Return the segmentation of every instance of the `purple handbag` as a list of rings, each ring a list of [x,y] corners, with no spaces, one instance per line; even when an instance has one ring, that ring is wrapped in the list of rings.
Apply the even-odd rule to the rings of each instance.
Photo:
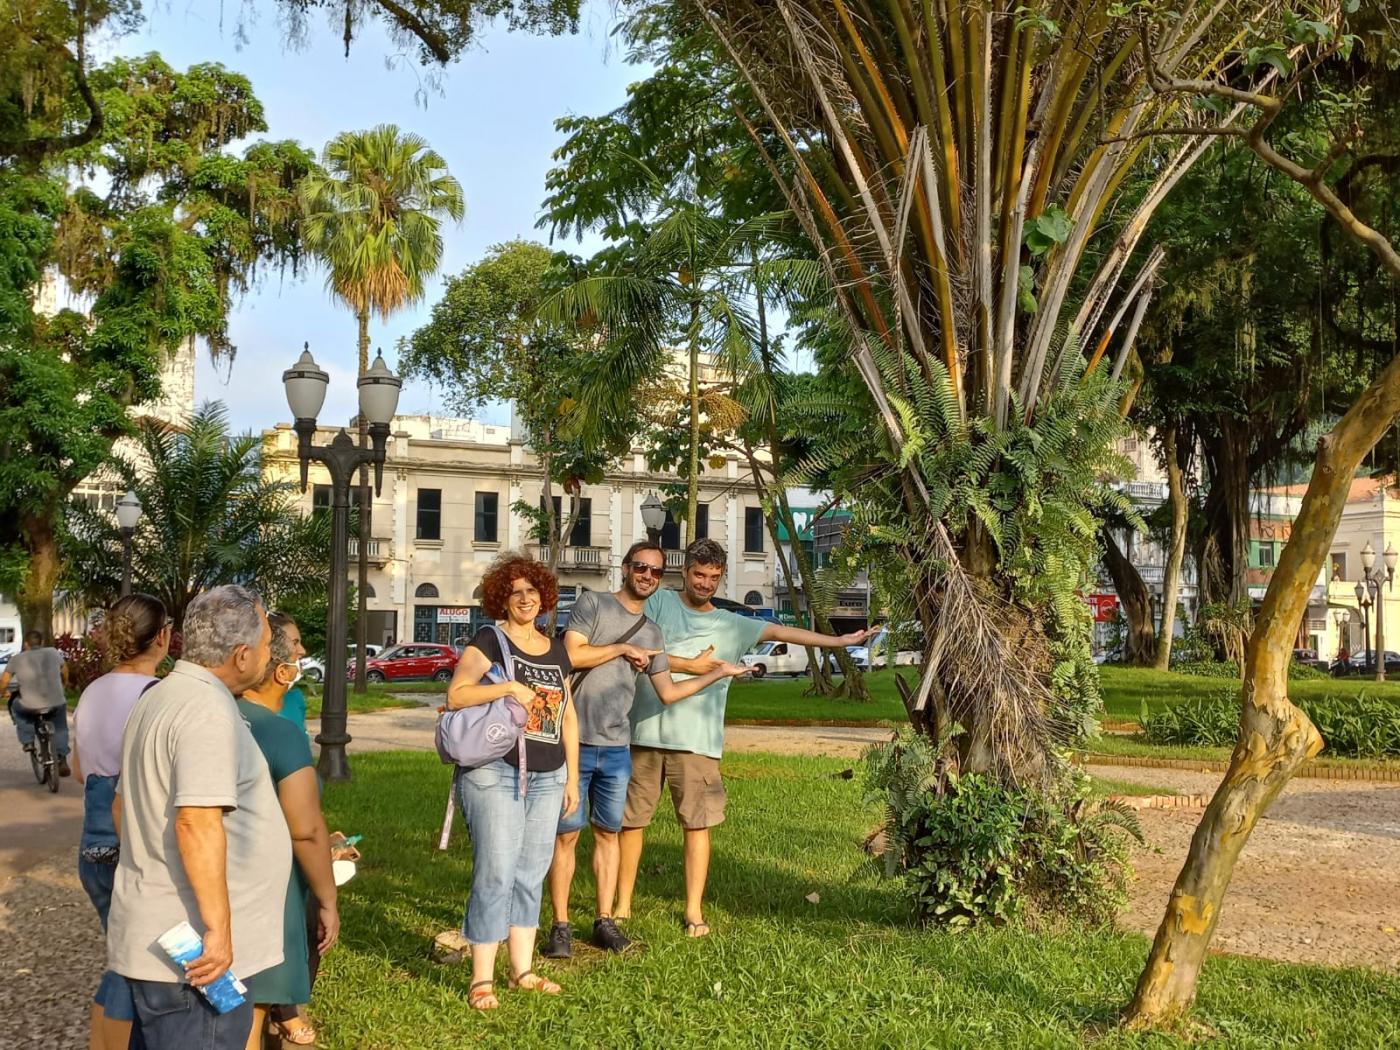
[[[514,697],[506,696],[486,703],[445,711],[439,715],[435,732],[435,743],[442,763],[472,769],[503,757],[515,748],[518,754],[520,794],[524,794],[527,771],[525,742],[523,730],[527,716],[525,709]],[[500,628],[493,626],[502,656],[502,665],[493,665],[485,677],[496,684],[514,679],[513,659],[508,641]]]

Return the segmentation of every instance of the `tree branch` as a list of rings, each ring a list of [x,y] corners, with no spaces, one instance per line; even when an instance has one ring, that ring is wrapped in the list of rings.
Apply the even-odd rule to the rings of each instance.
[[[418,38],[440,64],[446,65],[453,57],[447,39],[440,33],[434,30],[415,14],[394,0],[373,0],[374,4],[390,17],[395,22]]]
[[[29,139],[12,152],[12,156],[36,162],[51,154],[77,148],[93,140],[103,129],[105,122],[104,114],[88,82],[86,72],[86,44],[87,0],[79,0],[74,11],[77,23],[76,46],[76,57],[63,47],[64,54],[75,66],[74,80],[78,91],[89,111],[88,124],[80,131],[72,134]]]

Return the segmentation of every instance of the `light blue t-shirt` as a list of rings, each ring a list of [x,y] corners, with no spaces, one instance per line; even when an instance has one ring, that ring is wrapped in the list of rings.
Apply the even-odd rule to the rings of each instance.
[[[724,718],[728,690],[732,679],[725,678],[693,696],[668,706],[661,703],[648,676],[638,675],[632,712],[632,743],[646,747],[693,752],[718,759],[723,754]],[[713,645],[715,658],[735,663],[758,642],[766,625],[764,621],[717,609],[702,613],[687,607],[677,592],[662,589],[646,601],[645,613],[661,630],[667,653],[690,659]],[[692,676],[675,674],[678,681]]]

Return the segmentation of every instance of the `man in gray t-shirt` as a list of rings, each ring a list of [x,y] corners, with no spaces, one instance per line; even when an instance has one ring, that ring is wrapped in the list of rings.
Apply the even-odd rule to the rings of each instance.
[[[612,594],[584,592],[572,608],[564,640],[575,670],[583,673],[573,697],[579,721],[579,783],[581,804],[570,817],[561,818],[549,883],[556,918],[543,954],[558,959],[571,955],[571,928],[568,916],[568,899],[575,867],[575,845],[586,820],[592,824],[595,838],[593,865],[597,883],[597,914],[592,935],[596,946],[618,952],[630,944],[612,919],[620,859],[618,839],[631,769],[631,710],[638,672],[645,672],[663,703],[670,704],[690,697],[725,677],[747,673],[748,668],[713,660],[708,672],[681,683],[672,680],[659,628],[642,614],[644,603],[658,588],[664,573],[665,553],[657,543],[643,541],[632,545],[622,560],[622,588]]]
[[[240,715],[234,696],[262,680],[269,658],[270,629],[256,594],[229,584],[200,594],[184,614],[184,658],[138,701],[124,728],[118,807],[122,847],[114,885],[108,930],[108,968],[128,979],[145,1043],[149,1050],[243,1050],[255,1021],[252,1002],[219,1015],[195,989],[209,984],[231,968],[237,978],[247,978],[283,961],[284,903],[292,858],[289,832],[265,759]],[[156,939],[185,920],[203,939],[203,954],[182,969],[165,956]]]
[[[46,712],[54,727],[54,744],[60,775],[67,778],[71,772],[66,758],[70,750],[66,700],[64,687],[67,671],[62,652],[51,646],[45,646],[40,632],[31,630],[24,636],[23,651],[12,656],[0,678],[0,695],[7,696],[10,688],[18,688],[20,694],[10,704],[10,712],[21,745],[27,752],[35,747],[37,718]]]

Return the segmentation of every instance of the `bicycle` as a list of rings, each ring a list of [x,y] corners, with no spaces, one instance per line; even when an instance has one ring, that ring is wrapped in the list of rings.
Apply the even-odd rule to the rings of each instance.
[[[50,793],[58,793],[60,776],[57,758],[54,751],[54,731],[50,712],[46,711],[38,714],[35,720],[35,742],[29,752],[32,768],[36,779],[41,786],[47,784]]]

